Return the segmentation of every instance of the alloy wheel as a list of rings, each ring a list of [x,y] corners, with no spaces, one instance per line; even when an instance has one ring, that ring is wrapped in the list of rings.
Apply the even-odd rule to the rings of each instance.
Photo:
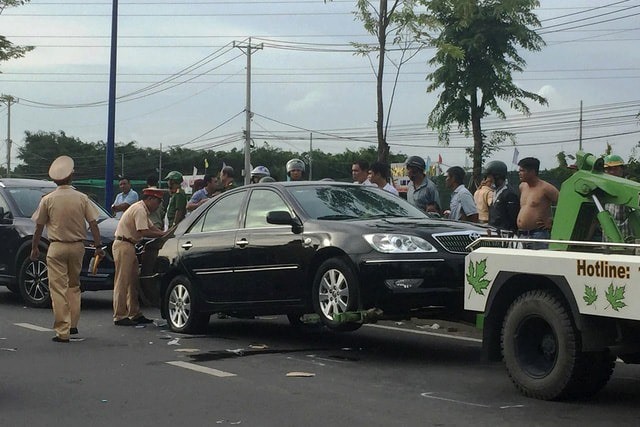
[[[330,319],[333,319],[333,315],[346,312],[349,305],[349,286],[345,276],[339,269],[329,269],[323,274],[318,292],[319,292],[319,302],[323,315]]]
[[[191,305],[191,297],[187,288],[183,284],[179,284],[174,286],[170,293],[168,302],[169,316],[172,323],[176,328],[184,328],[192,314]]]

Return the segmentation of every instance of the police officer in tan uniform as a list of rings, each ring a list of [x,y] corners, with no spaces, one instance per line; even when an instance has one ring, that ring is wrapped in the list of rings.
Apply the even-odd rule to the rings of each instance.
[[[144,316],[140,310],[138,288],[139,274],[135,246],[143,237],[153,238],[162,236],[165,232],[154,226],[149,217],[150,213],[158,209],[162,202],[163,196],[163,191],[156,188],[145,188],[143,192],[142,200],[135,203],[126,210],[120,219],[116,229],[113,250],[115,269],[113,304],[114,315],[113,316],[114,324],[120,326],[134,326],[138,324],[151,323],[152,321]]]
[[[89,200],[88,196],[75,190],[71,185],[74,163],[73,159],[67,156],[60,156],[50,165],[49,176],[58,186],[56,190],[44,196],[32,218],[36,224],[30,259],[34,261],[38,259],[40,252],[39,245],[45,225],[50,243],[46,256],[49,286],[54,316],[54,327],[56,334],[52,341],[62,343],[68,343],[70,334],[78,334],[77,324],[79,320],[81,303],[80,276],[85,249],[84,244],[86,237],[86,224],[88,223],[94,241],[96,256],[104,256],[99,229],[97,223],[98,213]]]

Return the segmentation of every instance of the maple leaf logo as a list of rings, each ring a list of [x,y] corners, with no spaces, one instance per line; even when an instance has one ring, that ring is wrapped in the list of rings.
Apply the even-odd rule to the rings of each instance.
[[[488,287],[490,283],[487,279],[483,278],[487,275],[486,268],[486,258],[475,263],[472,261],[470,261],[468,271],[466,274],[467,281],[471,286],[473,291],[480,295],[484,296],[484,292]],[[471,294],[470,292],[469,297],[470,299]]]
[[[589,306],[595,303],[598,297],[597,292],[595,286],[594,287],[590,287],[586,284],[585,287],[583,299],[586,303]]]
[[[625,286],[615,287],[614,288],[613,283],[611,283],[605,292],[605,296],[610,305],[613,310],[617,311],[628,305],[623,301],[625,298]]]

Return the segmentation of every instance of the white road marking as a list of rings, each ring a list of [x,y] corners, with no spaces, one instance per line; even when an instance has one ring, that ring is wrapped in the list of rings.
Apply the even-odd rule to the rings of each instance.
[[[232,377],[237,375],[235,374],[231,373],[211,368],[204,367],[199,365],[182,361],[169,361],[171,362],[166,362],[167,364],[187,369],[206,374],[218,377]]]
[[[432,399],[440,400],[449,402],[462,404],[470,406],[489,408],[492,406],[481,404],[452,399],[436,396],[433,395],[434,392],[424,392],[426,393],[421,393],[421,396]]]
[[[29,329],[41,332],[50,332],[54,330],[52,329],[46,328],[35,325],[28,323],[15,323],[14,325],[28,329]]]
[[[422,395],[420,396],[432,399],[444,401],[471,406],[487,408],[495,408],[494,406],[483,404],[476,403],[453,399],[435,396],[435,392],[425,392],[420,394]],[[504,405],[496,407],[501,409],[522,408],[526,405],[518,404],[514,404],[512,405]]]
[[[458,336],[440,333],[407,329],[389,326],[373,324],[367,324],[365,326],[402,332],[411,333],[422,335],[426,335],[433,336],[450,339],[473,342],[482,343],[482,339],[474,338],[470,337]]]

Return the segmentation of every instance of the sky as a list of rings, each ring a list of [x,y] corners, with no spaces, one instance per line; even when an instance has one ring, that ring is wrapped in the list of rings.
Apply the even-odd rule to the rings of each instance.
[[[244,146],[245,112],[247,97],[247,47],[251,42],[251,135],[254,144],[301,152],[313,147],[330,153],[375,146],[376,94],[375,76],[370,65],[378,59],[355,55],[351,42],[376,43],[353,14],[355,1],[286,0],[120,0],[118,7],[117,94],[115,137],[117,143],[134,141],[140,146],[166,150],[172,147],[226,151]],[[512,166],[516,148],[518,157],[540,157],[542,169],[555,167],[557,152],[576,153],[581,132],[583,150],[601,155],[609,142],[615,152],[628,159],[640,139],[640,123],[636,116],[640,111],[640,0],[607,1],[541,0],[537,13],[543,25],[538,31],[547,44],[540,52],[520,52],[527,62],[526,71],[512,76],[520,87],[548,98],[547,107],[528,102],[532,113],[528,118],[508,109],[506,121],[492,116],[483,120],[484,131],[509,130],[517,134],[516,146],[509,144],[485,161],[499,159]],[[11,108],[12,167],[18,163],[17,148],[24,145],[25,131],[62,131],[85,142],[106,141],[112,3],[107,0],[33,0],[26,5],[4,10],[0,16],[0,33],[16,44],[37,47],[23,58],[0,63],[0,93],[19,99]],[[426,126],[427,118],[436,103],[438,92],[427,93],[426,75],[434,70],[428,64],[435,50],[423,49],[401,67],[389,120],[388,140],[392,152],[441,159],[444,166],[469,165],[464,149],[472,145],[472,140],[454,130],[448,147],[438,143],[437,134]],[[0,164],[6,165],[8,110],[0,103]],[[388,61],[384,92],[388,107],[395,68]],[[390,60],[397,62],[399,53],[393,52]]]

